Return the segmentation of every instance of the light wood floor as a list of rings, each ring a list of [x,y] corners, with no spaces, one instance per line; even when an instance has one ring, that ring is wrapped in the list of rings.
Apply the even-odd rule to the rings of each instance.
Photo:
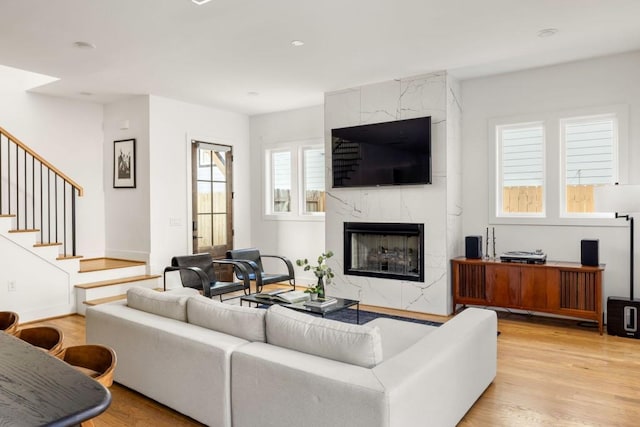
[[[461,422],[460,426],[636,426],[640,424],[640,340],[601,335],[596,330],[578,325],[578,322],[504,313],[499,313],[498,372],[496,379]],[[114,384],[111,389],[113,400],[109,409],[95,421],[96,426],[196,426],[200,424],[118,384]],[[83,317],[75,315],[43,322],[57,325],[65,331],[65,345],[80,344],[84,342],[85,325]],[[416,317],[443,321],[439,317],[415,314]],[[408,313],[387,309],[382,311],[403,315]]]

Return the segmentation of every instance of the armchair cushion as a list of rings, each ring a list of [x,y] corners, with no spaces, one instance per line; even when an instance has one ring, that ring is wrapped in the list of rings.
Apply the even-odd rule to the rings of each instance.
[[[189,299],[187,303],[187,314],[188,322],[202,327],[231,335],[255,342],[266,342],[265,325],[265,318],[266,310],[257,308],[245,307],[226,304],[202,297],[195,297]]]

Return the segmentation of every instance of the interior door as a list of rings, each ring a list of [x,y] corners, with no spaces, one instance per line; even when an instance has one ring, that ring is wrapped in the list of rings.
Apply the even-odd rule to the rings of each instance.
[[[232,178],[232,147],[224,145],[214,144],[198,141],[192,141],[192,201],[193,253],[211,253],[214,258],[225,258],[226,251],[233,248]]]

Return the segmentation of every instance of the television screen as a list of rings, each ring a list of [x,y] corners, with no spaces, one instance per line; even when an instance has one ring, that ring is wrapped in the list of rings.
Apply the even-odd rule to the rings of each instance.
[[[431,184],[431,117],[411,119],[342,128],[332,129],[332,167],[334,188],[396,185]]]

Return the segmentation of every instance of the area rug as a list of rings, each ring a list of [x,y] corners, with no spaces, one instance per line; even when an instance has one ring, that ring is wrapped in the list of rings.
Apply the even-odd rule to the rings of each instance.
[[[440,322],[436,322],[399,316],[360,310],[359,313],[359,323],[364,324],[379,317],[394,319],[408,322],[417,323],[438,327],[443,324]],[[356,309],[346,309],[327,315],[326,318],[336,320],[347,323],[356,323]]]

